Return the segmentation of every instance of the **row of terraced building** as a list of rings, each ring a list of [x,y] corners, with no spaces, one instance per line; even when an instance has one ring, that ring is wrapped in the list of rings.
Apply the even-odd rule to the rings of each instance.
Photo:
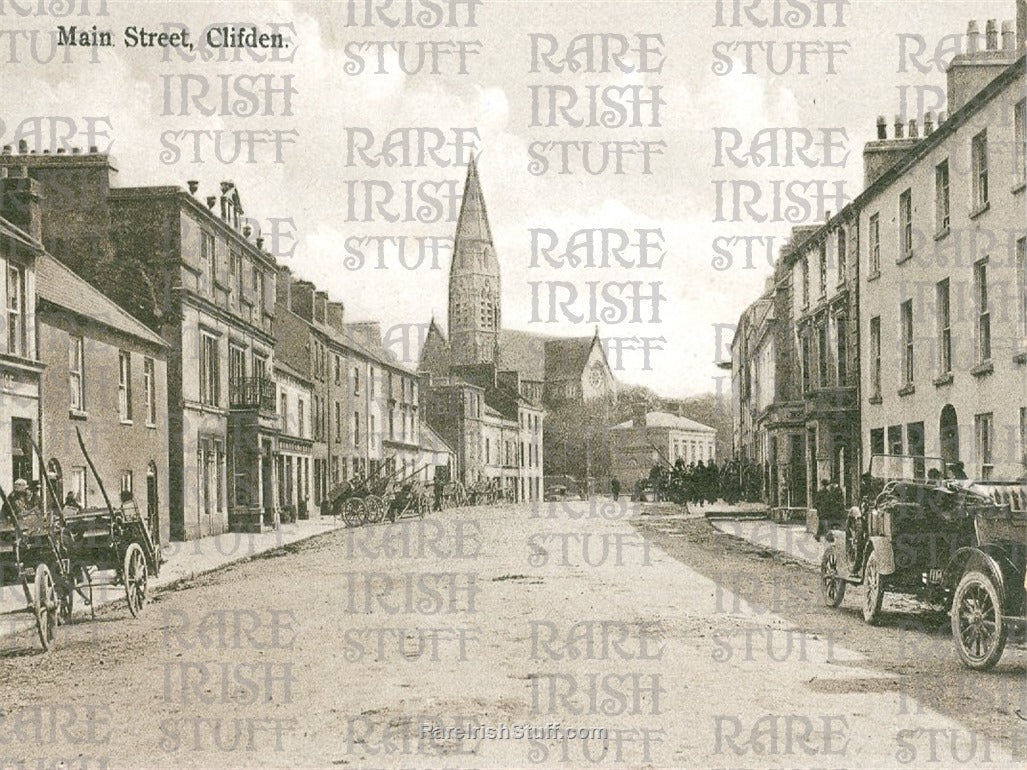
[[[970,22],[963,51],[947,67],[947,116],[928,113],[913,120],[896,119],[892,129],[879,117],[876,138],[864,147],[864,189],[852,202],[820,224],[795,228],[761,294],[743,313],[736,327],[731,356],[735,455],[761,465],[766,502],[773,507],[806,507],[823,480],[838,482],[850,502],[858,495],[860,476],[874,453],[940,457],[951,465],[961,463],[970,477],[1015,479],[1027,477],[1027,128],[1024,42],[1027,11],[1019,0],[1017,25]]]

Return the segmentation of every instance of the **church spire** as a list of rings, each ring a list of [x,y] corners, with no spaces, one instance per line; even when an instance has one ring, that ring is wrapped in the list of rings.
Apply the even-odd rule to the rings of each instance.
[[[460,212],[455,232],[449,284],[449,331],[455,364],[497,363],[497,343],[500,324],[500,272],[478,173],[477,160],[472,153],[468,166]]]
[[[481,188],[476,159],[472,152],[468,166],[460,212],[455,233],[454,256],[451,271],[457,269],[476,269],[498,273],[498,265],[495,261],[495,251],[484,198]],[[491,259],[483,260],[487,256]]]

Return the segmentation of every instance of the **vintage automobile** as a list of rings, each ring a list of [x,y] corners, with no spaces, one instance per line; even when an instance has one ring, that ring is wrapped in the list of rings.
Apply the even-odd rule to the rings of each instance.
[[[911,592],[933,602],[948,605],[951,598],[952,625],[960,657],[969,667],[981,669],[993,666],[1001,656],[1010,629],[1022,630],[1025,607],[1025,564],[1027,560],[1027,485],[1017,482],[954,480],[941,458],[875,454],[863,479],[860,504],[849,509],[843,529],[829,532],[820,570],[821,595],[828,606],[839,607],[849,584],[866,586],[862,617],[871,625],[879,620],[885,591]],[[817,525],[814,516],[807,526]]]
[[[991,668],[999,661],[1010,635],[1023,641],[1027,628],[1027,511],[1027,483],[985,481],[966,485],[972,493],[990,497],[995,506],[979,506],[974,517],[976,543],[957,552],[945,572],[946,587],[953,592],[950,614],[954,642],[960,658],[967,667],[979,670]]]

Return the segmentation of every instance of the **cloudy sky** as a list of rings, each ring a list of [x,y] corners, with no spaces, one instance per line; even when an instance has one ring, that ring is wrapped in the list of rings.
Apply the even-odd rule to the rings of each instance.
[[[731,25],[734,0],[587,2],[483,1],[469,22],[467,4],[456,2],[440,21],[435,9],[449,2],[395,2],[378,16],[364,13],[383,2],[261,3],[111,2],[72,0],[77,16],[21,16],[9,2],[0,15],[3,144],[26,138],[42,150],[72,132],[71,144],[87,146],[89,119],[110,134],[91,143],[112,147],[122,185],[174,184],[200,180],[200,196],[213,195],[222,179],[236,182],[246,211],[269,235],[275,219],[292,218],[278,244],[281,261],[343,301],[350,320],[380,319],[384,329],[446,318],[448,248],[454,225],[448,191],[460,191],[467,156],[449,144],[418,166],[419,142],[411,143],[411,163],[368,165],[351,145],[373,135],[372,154],[392,130],[415,127],[439,131],[451,144],[458,129],[470,130],[502,271],[504,326],[552,334],[600,334],[637,347],[647,337],[659,351],[624,351],[617,376],[674,397],[718,390],[717,337],[726,344],[738,315],[760,292],[768,272],[767,243],[774,255],[793,224],[818,222],[818,206],[797,221],[773,221],[774,185],[819,182],[852,198],[860,191],[863,143],[874,136],[876,116],[936,109],[954,39],[971,19],[1013,19],[1013,0],[851,0],[838,19],[836,3],[825,3],[825,26],[812,14],[785,15],[810,3],[762,2],[750,19]],[[121,36],[128,25],[151,31],[186,28],[198,46],[209,25],[283,29],[291,44],[278,61],[124,46]],[[562,250],[575,231],[604,228],[630,236],[624,264],[588,267],[533,260],[532,230],[553,230]],[[722,137],[741,135],[744,150],[759,130],[778,127],[777,158],[741,168],[717,164],[716,129]],[[639,154],[624,156],[624,173],[589,174],[582,168],[582,145],[592,152],[636,142],[664,143],[644,174]],[[58,24],[115,32],[113,48],[54,50],[51,37]],[[815,167],[785,153],[787,128],[811,130],[817,143],[829,128],[837,146],[827,156],[815,146],[807,152]],[[532,34],[542,51],[555,39],[554,63],[564,62],[576,35],[597,35],[577,45],[576,65],[555,73],[544,60],[533,67]],[[761,237],[752,266],[744,265],[744,246],[735,241],[731,266],[716,263],[715,239]],[[638,229],[662,232],[659,266],[638,266]],[[763,196],[750,213],[733,216],[732,185],[741,182]],[[609,299],[639,293],[640,322],[628,322]],[[612,113],[613,124],[590,125],[589,95],[603,96],[597,114]],[[283,146],[255,144],[252,161],[237,142],[278,136]],[[560,144],[572,141],[569,174],[558,173]],[[550,121],[550,98],[560,105],[573,95],[578,104]],[[438,257],[418,259],[420,243],[444,246]],[[924,73],[901,54],[923,47]],[[391,192],[390,204],[368,207],[368,191],[379,197]],[[380,263],[373,236],[392,238]],[[616,60],[602,52],[618,52],[624,40],[629,52]],[[543,174],[533,161],[541,154],[550,161]],[[597,239],[591,254],[600,263],[603,240]],[[400,242],[407,252],[404,266],[395,250]],[[638,54],[640,34],[650,52]]]

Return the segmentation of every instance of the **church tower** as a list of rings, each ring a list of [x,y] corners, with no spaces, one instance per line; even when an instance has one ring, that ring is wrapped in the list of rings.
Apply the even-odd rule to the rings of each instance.
[[[500,304],[500,273],[477,171],[476,159],[472,156],[469,164],[456,232],[449,282],[449,312],[448,327],[453,365],[489,363],[498,364],[498,336],[501,323]]]

